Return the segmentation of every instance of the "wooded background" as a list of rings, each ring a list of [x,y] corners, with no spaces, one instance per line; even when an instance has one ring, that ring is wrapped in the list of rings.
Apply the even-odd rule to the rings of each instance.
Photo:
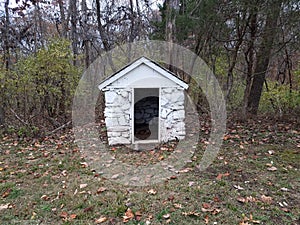
[[[300,115],[300,70],[299,66],[300,26],[300,3],[296,0],[256,0],[252,1],[242,0],[166,0],[162,1],[140,0],[48,0],[25,0],[21,1],[3,0],[0,4],[0,78],[1,82],[0,97],[0,121],[1,129],[10,132],[16,132],[21,136],[31,136],[50,131],[71,121],[71,109],[73,94],[83,71],[100,55],[122,44],[142,40],[162,40],[171,41],[190,49],[204,60],[215,74],[222,86],[227,102],[228,110],[232,112],[238,111],[242,119],[258,114],[267,113],[281,117],[285,115]],[[204,98],[200,98],[196,104],[200,107]]]

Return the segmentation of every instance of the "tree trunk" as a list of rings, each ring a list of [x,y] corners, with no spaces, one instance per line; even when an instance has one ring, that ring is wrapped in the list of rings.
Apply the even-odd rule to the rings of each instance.
[[[9,36],[9,31],[10,23],[9,10],[8,5],[9,7],[9,0],[6,0],[4,5],[5,9],[4,31],[4,47],[3,45],[4,51],[4,66],[6,71],[8,71],[10,66],[10,55]],[[5,124],[5,114],[6,102],[5,91],[5,87],[0,87],[0,100],[1,98],[0,107],[0,127]],[[6,83],[1,80],[1,82],[2,86],[6,85],[4,84]],[[6,73],[3,80],[5,80],[5,79]]]
[[[109,43],[108,37],[107,33],[106,33],[101,21],[101,9],[100,0],[96,0],[96,9],[97,21],[98,29],[103,45],[105,51],[108,52],[108,57],[109,63],[111,67],[112,71],[116,72],[116,69],[113,62],[112,58],[109,52],[108,51],[110,50],[111,46]]]
[[[68,23],[67,22],[65,15],[65,11],[63,3],[63,0],[58,0],[59,7],[61,20],[62,27],[61,34],[62,37],[67,38]]]
[[[81,5],[82,15],[83,21],[81,21],[82,27],[84,32],[83,37],[83,43],[85,55],[85,67],[88,68],[91,62],[90,55],[90,41],[88,35],[88,10],[86,0],[82,0]]]
[[[76,0],[70,0],[69,3],[69,8],[70,8],[69,12],[71,15],[71,32],[72,48],[74,56],[73,64],[76,65],[77,63],[76,56],[77,58],[78,52],[78,45],[77,28],[77,15]]]
[[[272,12],[267,15],[266,22],[263,33],[261,45],[258,51],[257,56],[256,66],[254,72],[253,78],[249,94],[247,107],[247,111],[252,114],[256,115],[257,113],[261,96],[264,82],[265,82],[265,78],[269,63],[274,40],[276,33],[277,21],[280,14],[281,2],[277,0],[272,11]]]
[[[110,50],[110,46],[108,40],[107,34],[106,34],[101,21],[101,11],[100,0],[96,0],[96,9],[97,21],[98,29],[105,51],[109,51]]]
[[[254,46],[257,33],[257,9],[255,6],[254,11],[253,10],[250,14],[249,19],[250,39],[248,42],[248,48],[246,52],[245,53],[245,60],[247,64],[246,83],[246,87],[244,91],[243,104],[244,102],[243,109],[243,119],[246,119],[247,115],[248,97],[249,99],[251,85],[253,73],[254,64],[255,56],[255,46]]]
[[[9,4],[9,0],[6,0],[4,5],[5,7],[5,13],[4,36],[4,61],[6,70],[8,70],[10,65],[10,55],[9,38],[9,28],[10,24],[9,7],[8,9]]]

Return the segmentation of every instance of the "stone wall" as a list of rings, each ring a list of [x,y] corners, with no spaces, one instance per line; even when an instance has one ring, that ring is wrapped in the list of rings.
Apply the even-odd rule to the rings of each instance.
[[[108,88],[104,90],[105,94],[105,99],[106,105],[104,113],[107,130],[108,142],[110,145],[121,144],[131,144],[132,140],[132,123],[131,119],[132,105],[132,88],[116,88],[108,89]],[[167,88],[161,88],[160,98],[159,102],[160,106],[160,141],[165,142],[177,139],[184,139],[185,135],[185,117],[184,100],[185,98],[183,89],[179,87],[169,87]],[[148,111],[154,114],[148,118],[155,119],[155,109],[150,107]],[[145,109],[143,113],[146,113],[147,109]],[[145,119],[145,117],[141,117],[141,119]]]
[[[168,142],[166,141],[177,139],[184,139],[185,135],[185,119],[184,98],[185,100],[184,91],[182,88],[170,87],[161,88],[161,99],[160,103],[161,107],[160,124],[160,129],[161,141]]]
[[[106,105],[104,113],[105,117],[105,121],[107,129],[108,142],[110,145],[121,144],[130,144],[132,139],[131,134],[132,132],[130,115],[131,111],[132,91],[130,88],[114,88],[112,89],[105,89],[105,103]]]

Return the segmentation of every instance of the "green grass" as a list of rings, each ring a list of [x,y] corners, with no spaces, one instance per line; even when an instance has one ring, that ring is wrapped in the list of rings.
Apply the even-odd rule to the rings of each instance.
[[[135,213],[139,211],[142,215],[138,222],[135,217],[126,224],[146,224],[147,220],[154,224],[205,224],[205,218],[208,218],[209,224],[238,224],[246,217],[252,216],[254,220],[259,220],[261,224],[299,224],[300,206],[299,192],[300,188],[299,171],[300,149],[293,144],[286,145],[278,144],[246,145],[244,149],[240,149],[238,144],[226,143],[222,148],[217,158],[207,170],[201,172],[194,170],[180,175],[176,174],[177,178],[168,180],[151,186],[139,187],[124,186],[95,174],[91,168],[82,166],[83,160],[76,146],[66,141],[58,149],[55,141],[40,143],[36,146],[25,143],[13,144],[14,140],[8,139],[1,142],[1,149],[10,150],[0,155],[0,175],[1,179],[0,188],[0,206],[9,204],[9,208],[0,210],[0,220],[2,224],[95,224],[95,220],[103,216],[110,220],[116,224],[123,224],[123,217],[129,207]],[[251,196],[257,201],[241,203],[238,198],[245,198]],[[270,196],[272,200],[271,204],[261,201],[261,195]],[[272,162],[277,171],[268,171],[268,164]],[[217,175],[227,173],[231,174],[218,180]],[[106,187],[105,192],[97,193],[98,187]],[[148,194],[149,189],[157,190],[157,194]],[[208,211],[203,210],[204,204],[209,204]],[[193,161],[188,167],[196,165],[198,161]],[[170,221],[163,216],[170,213]],[[201,154],[200,150],[196,155],[199,161]],[[134,159],[133,164],[139,153],[134,152]],[[80,184],[87,184],[87,186],[80,189]],[[73,219],[69,216],[73,214],[77,216]],[[271,149],[275,154],[268,154]],[[280,207],[285,202],[288,206]],[[61,215],[67,213],[66,218]],[[129,155],[126,160],[130,160]]]

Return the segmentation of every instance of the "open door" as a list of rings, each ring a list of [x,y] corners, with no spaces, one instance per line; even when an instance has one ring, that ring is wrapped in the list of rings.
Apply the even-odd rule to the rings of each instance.
[[[135,143],[139,142],[144,143],[159,142],[159,88],[134,88],[134,121],[133,128],[134,138],[133,142]]]

